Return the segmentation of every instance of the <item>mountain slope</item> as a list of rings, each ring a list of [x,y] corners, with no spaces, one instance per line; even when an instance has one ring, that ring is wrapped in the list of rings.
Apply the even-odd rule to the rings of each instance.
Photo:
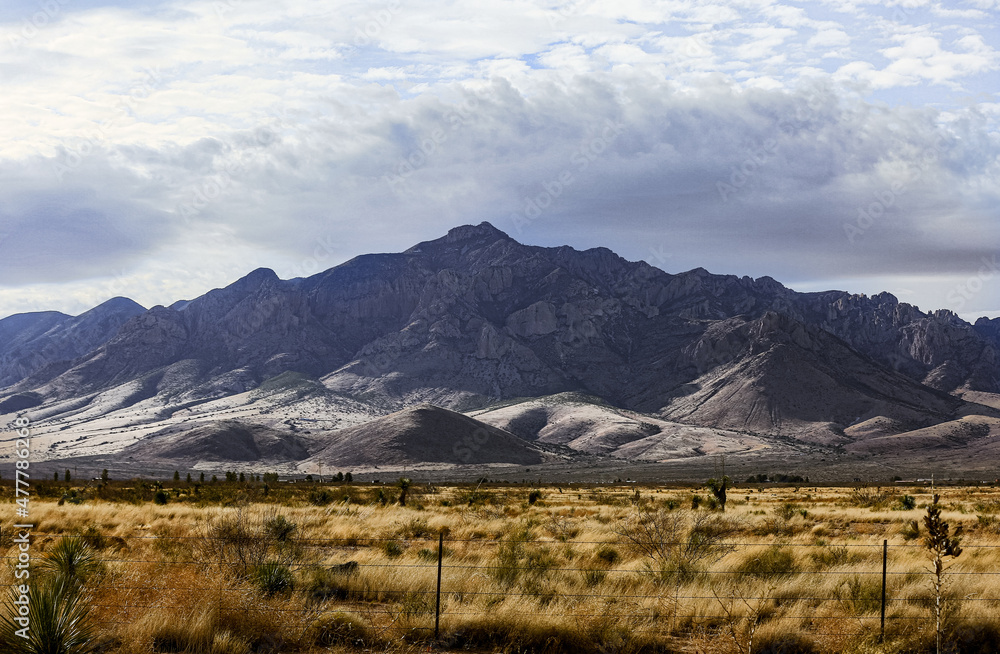
[[[607,412],[596,422],[575,426],[581,437],[551,436],[583,451],[610,452],[617,456],[665,456],[672,452],[699,452],[698,444],[672,442],[681,424],[696,429],[703,442],[735,443],[715,431],[746,432],[742,448],[754,450],[761,435],[801,438],[814,443],[841,443],[851,425],[880,415],[908,430],[956,418],[963,402],[943,393],[975,397],[1000,391],[996,321],[980,320],[974,327],[946,311],[923,313],[886,293],[870,297],[840,292],[798,294],[772,279],[714,275],[702,269],[671,275],[642,262],[628,262],[607,249],[544,248],[524,245],[486,223],[458,228],[400,253],[364,255],[306,279],[283,280],[264,268],[195,299],[145,311],[122,302],[93,311],[115,320],[70,319],[60,314],[33,314],[0,320],[0,334],[9,338],[0,347],[12,384],[0,392],[0,411],[38,402],[37,414],[75,430],[112,413],[151,426],[193,406],[245,394],[278,375],[295,373],[319,382],[333,402],[355,407],[365,418],[427,403],[465,412],[509,400],[580,392],[640,418],[615,421]],[[76,348],[27,348],[27,344],[77,342]],[[671,438],[643,431],[654,420]],[[59,330],[88,337],[57,340]]]
[[[0,388],[16,382],[50,365],[70,361],[87,354],[112,338],[129,319],[142,313],[146,310],[132,300],[118,297],[110,300],[76,317],[54,312],[15,315],[0,321]]]
[[[827,332],[806,326],[786,316],[770,313],[750,322],[738,318],[718,323],[690,349],[695,355],[713,352],[715,361],[728,358],[688,385],[661,411],[664,418],[700,425],[804,437],[828,444],[846,440],[842,428],[880,415],[917,429],[949,418],[963,404],[960,400],[920,384],[861,355]]]

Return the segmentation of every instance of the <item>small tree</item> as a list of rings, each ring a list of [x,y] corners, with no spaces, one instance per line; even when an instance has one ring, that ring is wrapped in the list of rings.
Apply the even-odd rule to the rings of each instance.
[[[939,495],[934,493],[932,504],[928,506],[924,522],[927,534],[924,538],[925,545],[932,555],[934,580],[936,633],[936,650],[939,654],[941,650],[942,626],[942,615],[943,611],[942,598],[944,587],[944,574],[947,568],[944,563],[944,557],[957,558],[962,552],[958,538],[949,536],[950,525],[940,517],[941,510],[938,506],[939,500]]]
[[[191,484],[192,482],[192,477],[190,473],[187,473],[186,478],[186,483]]]
[[[719,479],[712,478],[707,481],[708,487],[718,502],[721,511],[725,513],[725,507],[727,499],[727,490],[730,486],[731,481],[729,477],[724,475]]]
[[[407,478],[401,477],[397,483],[400,490],[399,502],[400,506],[405,506],[408,492],[412,484],[411,480]]]
[[[103,469],[101,476],[101,480],[106,483],[106,482],[110,481],[109,473],[107,469]]]
[[[174,470],[176,471],[173,474],[173,479],[176,483],[180,481],[180,474],[178,470]]]
[[[353,482],[353,476],[351,472],[347,472],[345,476],[345,482],[349,483]]]
[[[64,479],[66,482],[70,482],[72,478],[71,474],[69,469],[66,469],[64,475]]]
[[[199,476],[199,481],[200,483],[204,483],[205,481],[205,473],[203,472],[201,472]]]

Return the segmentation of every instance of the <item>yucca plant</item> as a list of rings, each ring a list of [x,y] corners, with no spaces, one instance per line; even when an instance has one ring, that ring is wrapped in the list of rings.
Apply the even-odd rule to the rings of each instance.
[[[936,652],[940,653],[943,630],[943,598],[945,586],[945,574],[947,567],[945,563],[945,557],[957,558],[962,552],[959,538],[949,534],[950,526],[946,521],[941,518],[941,509],[939,505],[939,494],[933,494],[933,502],[928,506],[924,521],[926,532],[924,543],[932,557],[933,586],[935,601],[934,610],[936,631]]]
[[[56,575],[31,583],[27,615],[29,626],[25,629],[15,621],[18,606],[13,603],[19,593],[11,592],[0,620],[0,651],[28,654],[88,654],[94,651],[94,635],[88,616],[88,608],[82,600],[77,583],[66,575]]]
[[[48,552],[39,563],[39,568],[43,571],[65,579],[71,583],[82,583],[91,575],[99,570],[101,564],[97,557],[94,549],[89,546],[83,538],[76,536],[64,538]]]
[[[270,561],[256,567],[253,576],[254,582],[263,593],[267,596],[271,596],[287,592],[292,590],[294,586],[294,578],[290,569],[281,563]]]

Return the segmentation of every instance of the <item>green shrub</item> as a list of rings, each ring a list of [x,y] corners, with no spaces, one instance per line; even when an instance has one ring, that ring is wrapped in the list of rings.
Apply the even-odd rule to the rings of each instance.
[[[394,540],[388,540],[383,543],[382,548],[387,557],[396,558],[402,555],[406,548],[398,541],[393,539]]]
[[[264,595],[269,596],[290,592],[294,587],[294,577],[288,566],[272,561],[256,567],[252,577],[254,584],[261,590]]]
[[[334,501],[334,497],[333,494],[324,489],[320,491],[313,491],[309,494],[308,501],[315,506],[324,506],[328,505]]]
[[[265,520],[264,524],[264,528],[268,535],[276,541],[281,542],[287,542],[291,537],[297,528],[296,524],[289,521],[282,515],[275,515]]]
[[[794,504],[790,503],[786,503],[775,510],[776,517],[786,521],[791,520],[798,511],[798,507]]]
[[[158,490],[154,495],[153,502],[158,505],[164,505],[168,503],[168,496],[166,492],[162,490]]]
[[[536,489],[529,492],[528,497],[528,501],[529,505],[533,505],[543,497],[541,491]]]

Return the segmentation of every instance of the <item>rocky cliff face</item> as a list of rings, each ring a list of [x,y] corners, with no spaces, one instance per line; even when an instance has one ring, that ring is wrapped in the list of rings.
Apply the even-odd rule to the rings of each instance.
[[[869,297],[840,292],[799,294],[771,279],[713,275],[701,268],[673,276],[641,262],[628,262],[606,249],[541,248],[523,245],[485,223],[453,229],[445,236],[397,254],[365,255],[307,279],[284,281],[265,268],[192,301],[135,314],[119,328],[109,322],[87,342],[27,366],[6,354],[19,346],[0,344],[0,372],[10,385],[0,398],[33,390],[49,403],[137,381],[140,389],[121,400],[133,403],[156,395],[173,402],[219,397],[247,390],[285,371],[295,371],[319,378],[331,390],[393,409],[427,401],[453,408],[472,408],[500,399],[582,391],[621,407],[697,423],[782,433],[830,422],[843,427],[872,413],[923,425],[955,409],[955,403],[941,393],[959,389],[998,392],[997,321],[980,321],[973,327],[947,311],[925,314],[887,294]],[[0,320],[0,339],[28,343],[67,319],[56,313]],[[722,396],[741,406],[723,407]]]
[[[73,317],[56,312],[21,314],[0,320],[0,388],[15,383],[52,364],[77,358],[87,354],[113,337],[124,323],[133,317],[145,313],[145,308],[126,298],[114,298],[78,316]]]

